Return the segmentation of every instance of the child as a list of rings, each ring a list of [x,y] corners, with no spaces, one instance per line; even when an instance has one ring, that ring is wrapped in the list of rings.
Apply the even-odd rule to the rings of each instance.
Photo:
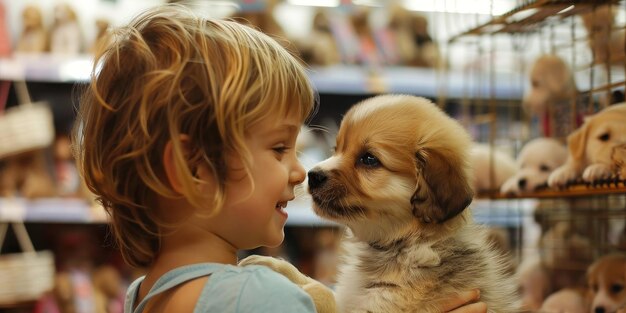
[[[282,243],[287,215],[284,209],[294,197],[293,188],[305,179],[305,171],[297,160],[294,145],[301,125],[314,110],[314,93],[303,67],[282,47],[264,34],[233,22],[198,18],[180,6],[165,6],[150,10],[136,18],[127,27],[120,29],[113,43],[96,57],[93,79],[82,100],[74,135],[77,158],[88,187],[97,195],[109,214],[114,235],[124,258],[131,266],[147,267],[147,275],[132,283],[128,291],[124,312],[315,312],[314,303],[303,291],[284,277],[262,266],[237,267],[237,250],[276,245]],[[470,292],[451,300],[450,308],[470,302],[477,293]],[[482,303],[474,303],[455,312],[486,312]]]

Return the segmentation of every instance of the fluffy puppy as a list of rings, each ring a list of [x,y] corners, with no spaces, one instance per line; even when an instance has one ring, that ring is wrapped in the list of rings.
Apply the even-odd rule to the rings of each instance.
[[[577,94],[577,88],[572,73],[569,67],[563,59],[556,55],[543,55],[536,59],[531,69],[530,74],[531,87],[524,96],[522,103],[524,109],[528,112],[534,114],[543,114],[550,104],[557,102],[569,100]]]
[[[582,20],[587,32],[589,46],[593,54],[594,63],[599,64],[604,64],[623,65],[625,60],[626,45],[625,44],[626,32],[622,29],[617,30],[615,23],[615,13],[622,9],[618,6],[604,5],[596,8],[591,12],[582,15]]]
[[[515,288],[512,278],[505,275],[506,265],[487,241],[485,228],[472,223],[470,210],[465,210],[473,199],[468,158],[471,141],[463,127],[426,99],[401,95],[385,95],[368,99],[350,109],[343,119],[337,138],[335,154],[308,172],[308,185],[314,204],[313,209],[319,216],[347,225],[347,237],[344,241],[345,255],[336,286],[337,305],[340,312],[438,312],[437,305],[460,291],[479,287],[482,299],[492,312],[513,312],[517,310]]]
[[[549,176],[548,183],[550,187],[563,187],[569,182],[581,177],[585,182],[593,182],[598,180],[610,178],[613,174],[611,157],[614,147],[621,145],[626,144],[626,102],[608,107],[588,118],[580,128],[568,136],[568,145],[569,153],[568,158],[565,164],[557,169]]]
[[[526,143],[520,152],[516,160],[518,169],[516,173],[503,184],[501,189],[501,193],[508,194],[519,194],[527,192],[531,192],[543,187],[547,187],[548,176],[557,168],[565,163],[568,153],[566,147],[558,141],[554,139],[541,137],[534,139]]]
[[[626,255],[622,254],[611,254],[602,257],[596,261],[588,268],[587,275],[587,279],[589,290],[591,305],[591,312],[600,313],[616,312],[615,311],[626,306],[626,289],[624,288],[626,284]]]
[[[514,160],[507,154],[496,149],[492,149],[489,145],[483,144],[475,144],[472,148],[470,154],[473,171],[472,185],[475,192],[498,190],[506,180],[515,174],[517,168]]]
[[[564,288],[550,295],[543,303],[539,311],[542,313],[585,313],[589,312],[585,298],[584,293],[577,289],[569,288]]]

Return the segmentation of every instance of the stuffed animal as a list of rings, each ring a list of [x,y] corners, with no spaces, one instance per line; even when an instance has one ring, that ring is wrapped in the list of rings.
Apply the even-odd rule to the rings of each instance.
[[[32,5],[26,5],[22,12],[22,32],[19,38],[15,49],[17,52],[32,53],[39,53],[44,52],[47,46],[47,36],[43,21],[42,13],[38,6]]]
[[[50,51],[56,54],[71,55],[75,55],[81,52],[82,41],[79,23],[75,12],[68,4],[60,3],[54,7],[54,22],[50,31]]]
[[[32,198],[51,197],[56,196],[56,189],[46,161],[45,148],[27,152],[7,157],[1,160],[2,166],[0,166],[0,195],[4,197],[17,196],[28,198]]]

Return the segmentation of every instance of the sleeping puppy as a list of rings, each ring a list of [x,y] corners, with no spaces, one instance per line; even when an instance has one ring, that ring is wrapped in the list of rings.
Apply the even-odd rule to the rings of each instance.
[[[626,103],[621,103],[606,108],[594,115],[588,118],[580,128],[568,136],[568,143],[569,155],[565,164],[554,171],[550,176],[548,181],[549,187],[562,187],[581,176],[584,181],[591,182],[612,177],[615,174],[612,168],[612,163],[611,159],[614,147],[625,144],[626,142]]]
[[[626,306],[626,255],[622,254],[611,254],[602,257],[593,263],[589,268],[587,272],[587,279],[589,290],[590,300],[592,303],[591,312],[598,313],[610,313]]]
[[[515,161],[507,154],[491,147],[489,145],[480,143],[472,146],[470,153],[471,165],[473,169],[472,182],[473,189],[476,193],[490,191],[499,190],[503,183],[516,173],[516,166]]]
[[[548,178],[551,172],[565,163],[567,156],[567,148],[557,140],[549,138],[536,138],[526,143],[520,152],[517,158],[517,165],[519,169],[516,174],[507,180],[502,186],[501,193],[506,194],[518,194],[535,191],[540,188],[547,187]]]
[[[613,149],[611,157],[612,164],[612,168],[615,173],[617,173],[618,178],[622,180],[626,180],[626,144],[625,144],[614,147]]]
[[[313,208],[319,216],[347,225],[347,237],[344,241],[345,255],[336,287],[337,306],[340,312],[438,312],[436,304],[467,288],[480,288],[481,300],[487,304],[491,312],[514,312],[518,309],[513,278],[505,276],[506,265],[486,240],[486,229],[472,223],[471,212],[466,209],[473,198],[468,157],[471,141],[463,127],[426,99],[401,95],[386,95],[368,99],[350,109],[344,117],[337,137],[336,150],[333,156],[319,164],[308,173],[308,187],[314,203]]]

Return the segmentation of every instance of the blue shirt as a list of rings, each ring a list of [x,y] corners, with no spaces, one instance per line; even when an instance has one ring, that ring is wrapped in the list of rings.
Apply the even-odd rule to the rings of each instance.
[[[177,268],[168,272],[159,278],[142,302],[138,304],[137,308],[133,311],[139,287],[145,277],[140,277],[129,286],[126,297],[124,313],[141,313],[147,301],[153,296],[168,290],[185,282],[203,276],[210,276],[195,306],[194,313],[217,312],[231,312],[235,313],[252,312],[274,312],[279,313],[316,312],[312,299],[299,287],[283,276],[263,266],[253,265],[242,267],[213,263],[203,263]]]

